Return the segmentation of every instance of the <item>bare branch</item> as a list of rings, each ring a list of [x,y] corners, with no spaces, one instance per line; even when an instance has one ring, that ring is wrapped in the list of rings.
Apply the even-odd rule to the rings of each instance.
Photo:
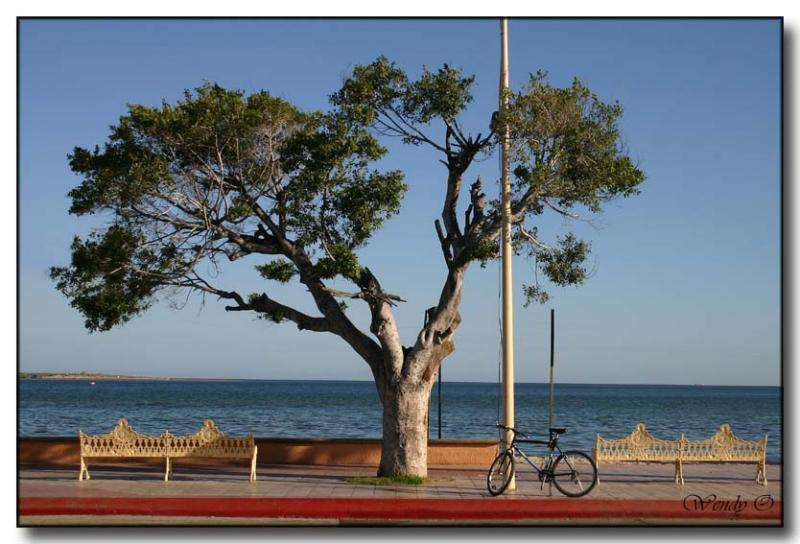
[[[551,246],[547,245],[535,238],[535,237],[525,230],[523,223],[519,223],[515,226],[517,226],[520,232],[525,238],[538,247],[542,249],[550,251],[554,249]]]
[[[427,136],[412,123],[406,120],[405,117],[392,106],[391,105],[387,108],[398,117],[397,118],[401,124],[407,128],[405,129],[398,126],[396,121],[384,110],[381,110],[381,113],[397,125],[400,132],[411,138],[427,143],[436,149],[442,152],[446,152],[446,149],[432,140]]]
[[[294,322],[300,330],[309,330],[319,332],[333,332],[334,329],[328,319],[324,317],[313,317],[290,307],[277,302],[262,293],[262,294],[256,297],[252,297],[248,303],[240,303],[236,306],[225,306],[226,311],[253,311],[269,315],[275,320],[279,321],[285,318]]]
[[[560,214],[567,217],[580,220],[582,218],[579,214],[565,210],[554,205],[547,199],[541,200],[550,208]]]
[[[438,239],[439,239],[443,255],[445,260],[448,265],[453,262],[453,257],[451,248],[451,244],[443,232],[441,225],[438,219],[433,222],[434,223]]]
[[[325,290],[333,296],[339,298],[346,298],[366,300],[374,299],[380,302],[384,302],[392,306],[397,306],[396,302],[407,302],[397,295],[381,291],[380,293],[371,293],[366,291],[352,292],[344,291],[325,287]]]

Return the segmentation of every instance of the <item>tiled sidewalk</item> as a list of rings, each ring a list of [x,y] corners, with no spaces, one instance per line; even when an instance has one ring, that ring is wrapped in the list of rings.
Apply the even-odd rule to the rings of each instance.
[[[680,507],[687,496],[695,495],[699,499],[738,500],[751,503],[759,496],[768,495],[780,506],[782,488],[780,466],[769,465],[767,472],[769,486],[754,484],[755,467],[751,465],[684,465],[686,485],[682,486],[672,483],[672,466],[652,463],[601,466],[599,485],[585,498],[568,500],[555,489],[541,488],[536,476],[524,471],[518,475],[517,491],[492,498],[485,488],[486,467],[438,466],[430,468],[428,482],[420,486],[380,486],[350,483],[348,477],[374,475],[374,467],[287,465],[259,467],[257,483],[248,482],[246,467],[224,466],[175,466],[173,481],[163,482],[163,473],[156,467],[128,463],[90,466],[92,481],[78,482],[76,469],[60,467],[24,467],[20,470],[19,491],[22,502],[22,525],[45,523],[47,519],[27,517],[26,508],[34,504],[46,504],[47,498],[59,498],[75,512],[76,504],[88,505],[116,500],[118,504],[136,507],[137,503],[168,504],[176,512],[180,503],[200,505],[202,498],[217,498],[221,500],[252,499],[254,511],[269,517],[269,512],[302,512],[302,504],[330,510],[329,516],[337,516],[345,501],[373,517],[378,504],[390,510],[392,504],[431,508],[431,515],[458,515],[457,503],[471,520],[480,519],[480,510],[485,507],[494,517],[506,515],[510,519],[522,520],[513,508],[536,504],[539,517],[544,510],[552,513],[550,520],[557,520],[562,507],[564,519],[582,515],[589,510],[595,511],[597,516],[619,512],[633,518],[651,513],[665,517],[664,508],[696,521],[698,515]],[[417,499],[410,502],[396,502],[400,499]],[[275,513],[275,520],[287,516]],[[419,520],[425,517],[414,511]],[[710,500],[707,509],[714,508]]]

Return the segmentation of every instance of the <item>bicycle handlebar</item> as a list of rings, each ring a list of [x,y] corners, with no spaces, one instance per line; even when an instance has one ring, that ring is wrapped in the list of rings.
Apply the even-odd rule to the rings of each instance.
[[[498,421],[495,425],[496,427],[511,431],[515,434],[512,440],[516,440],[517,436],[524,439],[529,439],[529,436],[523,432],[513,427],[509,427],[501,424]],[[551,437],[549,441],[544,441],[530,440],[528,441],[534,443],[547,444],[556,443],[558,439],[558,434],[553,432],[553,429],[550,429]]]
[[[526,434],[519,430],[515,428],[506,426],[499,423],[494,424],[496,427],[511,431],[515,434],[515,439],[517,435],[523,438],[529,438]]]

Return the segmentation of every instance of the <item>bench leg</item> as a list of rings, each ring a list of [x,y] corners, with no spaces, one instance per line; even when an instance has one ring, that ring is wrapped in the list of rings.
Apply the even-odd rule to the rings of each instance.
[[[79,481],[85,480],[89,480],[90,476],[88,471],[88,467],[83,457],[81,457],[80,464]]]
[[[760,483],[760,484],[765,486],[767,485],[767,481],[765,467],[765,463],[761,462],[758,462],[757,468],[756,483]]]
[[[682,470],[682,462],[679,458],[675,463],[675,483],[677,484],[684,485],[684,480]]]
[[[165,477],[164,479],[165,481],[169,481],[171,474],[172,471],[170,458],[166,457]]]

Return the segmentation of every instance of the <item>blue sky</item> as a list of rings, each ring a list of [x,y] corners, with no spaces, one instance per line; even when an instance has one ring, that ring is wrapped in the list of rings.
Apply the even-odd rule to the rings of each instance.
[[[773,20],[514,20],[510,22],[511,85],[518,88],[533,70],[547,69],[554,84],[567,85],[576,75],[604,100],[618,100],[626,110],[621,125],[626,145],[648,177],[639,196],[611,203],[593,225],[546,218],[539,231],[551,236],[570,230],[592,241],[593,276],[580,288],[552,288],[550,304],[524,309],[517,295],[516,320],[517,380],[547,381],[550,307],[557,311],[557,379],[564,382],[778,385],[780,373],[780,25]],[[350,69],[383,53],[411,74],[446,63],[476,75],[475,99],[462,124],[474,132],[485,132],[497,96],[499,32],[496,20],[334,20],[26,21],[20,24],[20,358],[22,370],[84,370],[170,376],[245,377],[279,379],[371,379],[367,367],[339,338],[225,313],[221,301],[193,299],[180,311],[165,301],[117,331],[87,334],[80,318],[46,276],[49,266],[67,263],[70,238],[102,224],[102,220],[68,216],[66,192],[80,180],[69,171],[66,156],[73,147],[102,144],[127,103],[157,104],[178,99],[183,90],[209,81],[249,91],[265,89],[306,109],[323,109]],[[404,169],[410,188],[401,213],[376,235],[361,257],[388,290],[408,300],[396,312],[404,342],[412,343],[427,307],[433,306],[445,274],[432,222],[439,215],[445,171],[431,151],[389,143],[391,153],[380,166]],[[498,373],[498,266],[469,270],[455,352],[444,365],[445,380],[495,381]],[[310,298],[301,288],[263,285],[250,264],[226,267],[219,284],[245,292],[264,289],[276,298],[311,312]],[[468,173],[468,181],[480,173],[490,192],[498,175],[495,156]],[[531,280],[531,262],[519,257],[514,263],[516,287]],[[366,309],[352,305],[354,318],[366,328]]]

